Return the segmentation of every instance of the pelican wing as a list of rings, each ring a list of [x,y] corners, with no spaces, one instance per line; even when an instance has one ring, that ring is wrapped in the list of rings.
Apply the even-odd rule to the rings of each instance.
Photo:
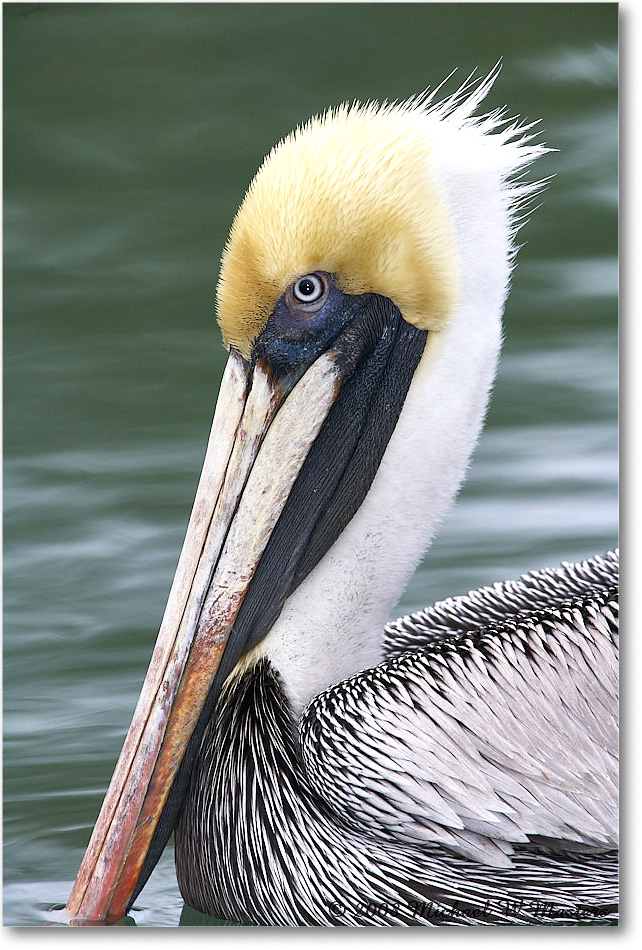
[[[530,572],[515,580],[508,580],[480,588],[465,595],[448,598],[414,614],[405,616],[387,624],[384,631],[384,656],[389,658],[436,643],[446,638],[471,632],[483,626],[549,607],[560,606],[569,600],[591,594],[596,588],[615,587],[619,581],[619,552],[615,549],[602,556],[595,556],[578,563],[563,562],[559,567]]]
[[[604,587],[555,607],[527,613],[399,655],[320,694],[306,711],[301,727],[304,762],[315,789],[348,824],[389,840],[442,845],[473,860],[500,867],[509,867],[515,844],[558,851],[616,848],[617,844],[617,595],[614,587]]]

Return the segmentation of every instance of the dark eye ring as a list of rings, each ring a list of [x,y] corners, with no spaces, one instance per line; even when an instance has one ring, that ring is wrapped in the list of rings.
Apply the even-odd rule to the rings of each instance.
[[[326,290],[325,283],[321,277],[314,273],[310,273],[299,278],[292,286],[292,294],[296,302],[303,304],[313,304],[318,302],[323,296]]]

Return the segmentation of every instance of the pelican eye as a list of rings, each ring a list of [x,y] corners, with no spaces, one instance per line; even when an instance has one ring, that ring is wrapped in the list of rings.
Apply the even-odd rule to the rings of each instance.
[[[326,284],[322,277],[315,273],[311,273],[303,276],[296,281],[292,287],[292,295],[295,301],[303,305],[315,304],[323,298],[327,290]]]

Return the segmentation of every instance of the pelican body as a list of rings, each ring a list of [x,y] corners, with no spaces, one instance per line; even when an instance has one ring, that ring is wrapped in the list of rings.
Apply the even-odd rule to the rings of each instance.
[[[128,736],[67,906],[70,923],[112,922],[127,913],[174,831],[177,877],[185,902],[201,911],[241,922],[269,925],[395,925],[612,922],[617,910],[617,557],[612,555],[531,575],[445,603],[384,629],[388,616],[457,493],[481,429],[499,355],[502,313],[515,253],[515,235],[524,205],[536,190],[522,175],[544,148],[504,115],[474,116],[495,75],[440,102],[427,95],[400,105],[346,105],[312,120],[280,143],[264,160],[237,214],[222,259],[217,298],[218,319],[229,354],[195,502],[161,628]]]

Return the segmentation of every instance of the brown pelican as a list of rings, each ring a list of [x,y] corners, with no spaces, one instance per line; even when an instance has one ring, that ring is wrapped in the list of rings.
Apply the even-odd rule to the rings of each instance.
[[[542,150],[526,127],[500,113],[474,117],[494,76],[439,102],[429,95],[401,104],[345,105],[314,119],[281,142],[264,160],[237,214],[222,258],[217,314],[229,355],[192,514],[164,618],[134,719],[66,910],[71,922],[114,920],[126,914],[174,830],[177,874],[184,901],[203,912],[238,921],[272,925],[385,925],[609,922],[615,916],[617,824],[616,555],[542,572],[448,601],[382,629],[459,487],[481,428],[500,348],[501,320],[520,218],[535,189],[522,175]]]

